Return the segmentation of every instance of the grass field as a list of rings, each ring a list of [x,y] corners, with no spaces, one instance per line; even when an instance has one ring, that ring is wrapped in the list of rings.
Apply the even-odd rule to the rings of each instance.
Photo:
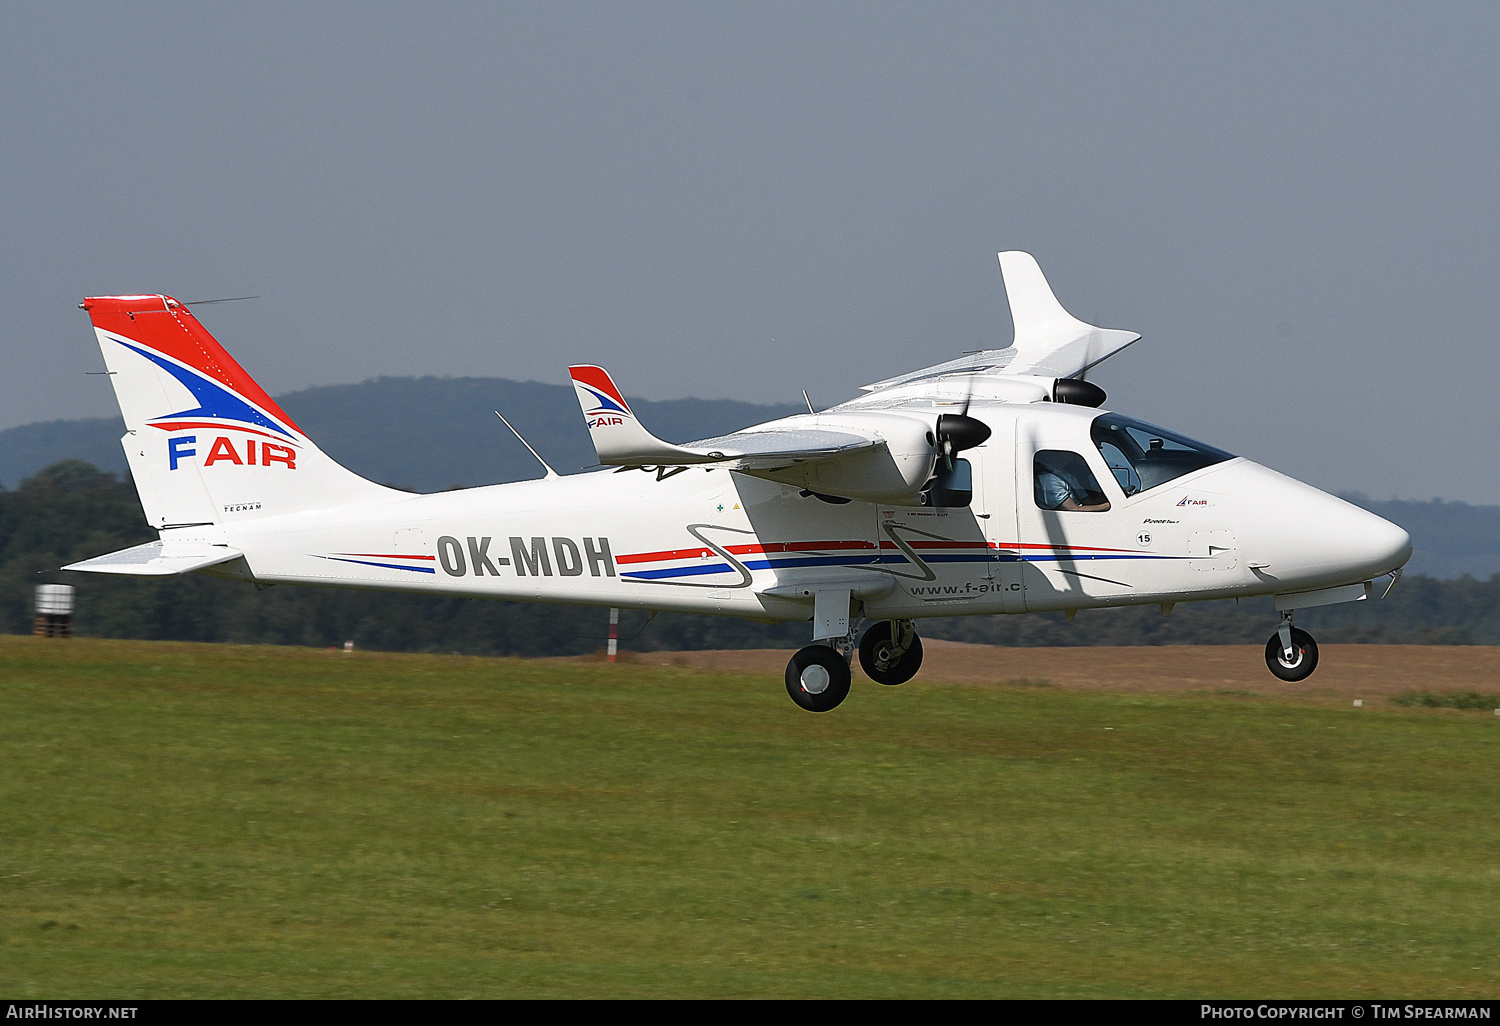
[[[0,993],[7,997],[338,996],[1266,996],[1497,997],[1500,989],[1500,716],[1372,701],[1362,709],[1243,694],[1076,691],[1038,683],[880,687],[861,680],[843,707],[822,717],[794,709],[777,678],[678,668],[156,643],[0,637]]]

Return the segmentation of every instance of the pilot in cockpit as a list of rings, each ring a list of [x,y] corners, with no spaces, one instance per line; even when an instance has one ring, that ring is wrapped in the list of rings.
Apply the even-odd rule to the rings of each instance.
[[[1038,452],[1035,464],[1035,490],[1038,507],[1060,511],[1106,511],[1111,508],[1108,499],[1100,490],[1086,464],[1076,453],[1056,452]]]

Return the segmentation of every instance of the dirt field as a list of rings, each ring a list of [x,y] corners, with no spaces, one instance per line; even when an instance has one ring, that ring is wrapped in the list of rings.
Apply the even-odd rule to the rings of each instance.
[[[1268,673],[1261,646],[1212,646],[1005,648],[924,639],[925,660],[916,682],[983,684],[1030,680],[1075,690],[1188,692],[1224,690],[1325,701],[1385,698],[1411,690],[1500,692],[1500,647],[1341,645],[1321,646],[1319,667],[1307,682],[1285,684]],[[735,671],[781,676],[791,652],[783,650],[625,653],[622,657],[643,664],[698,668],[713,672]]]

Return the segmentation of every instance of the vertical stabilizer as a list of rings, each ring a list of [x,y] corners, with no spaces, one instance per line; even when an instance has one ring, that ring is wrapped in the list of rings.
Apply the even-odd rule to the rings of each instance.
[[[334,506],[401,494],[358,477],[323,454],[180,302],[163,295],[92,297],[81,305],[89,313],[128,432],[121,439],[148,522],[158,529],[230,522]]]

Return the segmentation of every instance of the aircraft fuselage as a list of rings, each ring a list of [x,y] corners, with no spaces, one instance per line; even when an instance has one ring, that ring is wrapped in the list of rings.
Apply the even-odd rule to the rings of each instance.
[[[297,583],[788,619],[810,617],[811,598],[790,594],[800,575],[825,581],[832,570],[846,576],[866,618],[881,619],[1072,609],[1300,592],[1348,584],[1394,571],[1411,551],[1406,532],[1364,510],[1242,458],[1231,458],[1130,495],[1088,433],[1098,411],[1054,404],[995,405],[971,411],[993,429],[989,441],[964,453],[973,468],[973,499],[968,507],[937,508],[826,501],[790,486],[715,467],[625,468],[443,493],[405,496],[364,506],[239,521],[231,510],[222,525],[163,534],[230,545],[248,555],[217,570],[267,583]],[[1070,452],[1085,460],[1108,501],[1108,510],[1042,509],[1034,495],[1036,453]],[[264,471],[226,463],[204,471],[249,474]]]

